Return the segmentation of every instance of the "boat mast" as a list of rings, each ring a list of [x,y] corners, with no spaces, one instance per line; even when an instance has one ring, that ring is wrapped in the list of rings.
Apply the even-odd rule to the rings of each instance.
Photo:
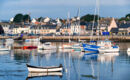
[[[80,34],[81,30],[80,25],[80,7],[78,10],[77,20],[78,22],[78,27],[79,31],[78,32],[79,40],[78,40],[80,43]]]
[[[67,21],[67,27],[70,27],[71,23],[70,25],[70,12],[68,12]],[[69,34],[69,44],[71,42],[70,37],[70,31]]]
[[[93,34],[94,30],[93,32],[94,29],[96,17],[97,9],[97,0],[96,0],[96,4],[95,8],[94,17],[92,25],[92,29],[90,41],[93,39]]]
[[[97,19],[98,23],[97,29],[98,31],[98,39],[99,41],[100,30],[100,26],[99,19],[100,11],[99,13],[100,7],[100,0],[97,0],[97,8],[98,12],[97,10],[98,21]]]

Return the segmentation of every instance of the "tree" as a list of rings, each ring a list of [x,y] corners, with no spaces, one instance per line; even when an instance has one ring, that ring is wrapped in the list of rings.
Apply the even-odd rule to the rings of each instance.
[[[124,17],[122,17],[118,20],[121,21],[130,21],[130,14],[128,14]]]
[[[31,18],[30,15],[26,14],[24,15],[23,16],[23,21],[26,22],[31,22]]]
[[[2,26],[0,24],[0,34],[4,34],[4,30]]]
[[[19,23],[23,22],[23,14],[19,13],[20,14],[16,14],[13,21],[15,23]]]
[[[38,20],[40,22],[44,21],[43,20],[43,17],[39,17]]]
[[[89,22],[94,20],[94,16],[95,16],[95,21],[97,21],[98,20],[98,16],[100,20],[100,17],[97,15],[95,15],[88,14],[86,15],[81,17],[81,21],[85,21]]]
[[[128,14],[127,13],[126,18],[130,19],[130,14]]]

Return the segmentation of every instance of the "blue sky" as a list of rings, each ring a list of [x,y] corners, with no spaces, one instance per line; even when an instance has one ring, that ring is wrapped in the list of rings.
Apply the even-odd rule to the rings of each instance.
[[[78,8],[80,8],[80,14],[81,16],[87,14],[94,14],[95,5],[95,1],[97,0],[0,0],[0,20],[7,20],[15,16],[15,14],[19,13],[28,14],[26,13],[31,13],[31,17],[34,18],[41,17],[39,16],[48,17],[46,16],[53,18],[58,18],[56,17],[65,18],[67,17],[68,10],[70,12],[71,16],[72,17],[77,15]],[[105,17],[119,17],[117,18],[124,16],[129,13],[130,13],[130,1],[128,0],[100,0],[100,16]]]

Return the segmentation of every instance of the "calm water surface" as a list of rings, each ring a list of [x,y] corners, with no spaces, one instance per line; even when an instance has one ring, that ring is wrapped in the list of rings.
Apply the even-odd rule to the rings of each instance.
[[[113,54],[100,54],[84,55],[86,54],[82,52],[78,52],[71,50],[65,50],[67,49],[61,50],[29,50],[17,49],[13,49],[9,52],[0,52],[0,80],[130,80],[130,57],[125,50],[129,47],[130,43],[119,43],[120,49],[121,50],[119,53]],[[26,65],[27,63],[32,65],[41,66],[57,66],[60,64],[62,64],[64,68],[64,71],[62,72],[62,76],[46,76],[38,77],[28,78],[28,71]],[[21,44],[17,43],[16,43],[18,45],[22,45],[26,43]],[[13,46],[15,45],[14,43]]]

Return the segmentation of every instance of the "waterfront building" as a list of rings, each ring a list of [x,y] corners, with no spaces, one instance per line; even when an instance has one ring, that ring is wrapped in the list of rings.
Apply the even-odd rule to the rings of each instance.
[[[60,29],[60,33],[63,35],[70,35],[71,31],[70,25],[62,25],[62,27]]]
[[[80,31],[81,29],[80,34],[81,35],[86,35],[86,25],[80,25]]]
[[[30,27],[29,34],[33,35],[36,34],[40,34],[40,29],[37,25],[33,25]]]
[[[94,22],[87,22],[85,23],[81,23],[84,24],[86,27],[86,35],[96,35],[97,25],[98,25],[97,22],[93,23]],[[93,34],[92,32],[93,29]]]
[[[102,32],[112,32],[110,31],[114,28],[118,28],[118,27],[114,18],[104,18],[99,21],[100,32],[102,35]]]
[[[40,34],[42,35],[46,35],[49,34],[47,35],[52,34],[56,34],[56,29],[57,25],[41,25],[39,26]]]
[[[10,23],[5,22],[1,22],[0,25],[1,25],[3,29],[5,34],[8,34],[9,32]]]
[[[10,28],[11,32],[10,30],[11,34],[19,34],[24,33],[28,34],[30,29],[30,25],[11,25]]]
[[[118,35],[130,35],[130,23],[119,23],[118,26],[119,31],[118,29]]]
[[[71,23],[70,27],[71,29],[71,35],[80,35],[81,30],[80,23],[79,21],[74,21],[76,22]]]
[[[44,18],[43,22],[47,23],[51,20],[49,19],[51,18],[47,17],[45,18]]]

